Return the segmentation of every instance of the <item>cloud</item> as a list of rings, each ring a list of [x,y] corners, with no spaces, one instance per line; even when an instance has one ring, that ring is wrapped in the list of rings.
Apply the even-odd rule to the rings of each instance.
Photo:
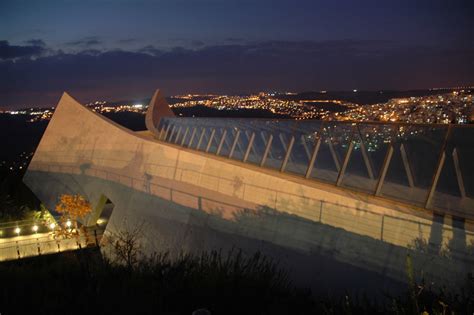
[[[156,56],[160,55],[164,52],[162,50],[158,49],[152,45],[148,45],[138,50],[139,53],[150,54],[148,55]]]
[[[87,37],[79,40],[71,41],[70,41],[65,44],[68,46],[77,46],[84,47],[95,46],[100,44],[103,42],[97,37],[93,36],[91,37]]]
[[[26,42],[26,43],[34,46],[38,46],[45,47],[46,45],[44,41],[40,39],[31,39],[27,41]]]
[[[95,49],[87,49],[82,51],[81,50],[80,55],[99,56],[103,53],[103,51]]]
[[[127,38],[125,39],[121,39],[117,40],[117,43],[122,44],[129,44],[133,43],[137,41],[135,38]]]
[[[125,51],[121,50],[105,51],[86,49],[75,53],[59,52],[42,56],[34,60],[25,58],[19,60],[0,62],[0,105],[23,104],[54,104],[62,91],[69,91],[81,100],[129,98],[133,95],[145,97],[157,87],[163,88],[167,94],[190,92],[210,92],[237,93],[264,90],[304,90],[405,89],[460,85],[474,82],[474,65],[471,61],[473,53],[472,47],[436,47],[406,46],[388,41],[358,40],[342,40],[338,41],[270,41],[249,43],[206,46],[193,49],[177,47],[165,51],[150,45],[135,51]]]
[[[41,55],[46,49],[41,45],[36,44],[36,45],[32,44],[24,46],[10,45],[8,41],[4,40],[0,40],[0,60],[6,60],[27,57],[33,57]]]
[[[225,41],[227,42],[231,42],[235,43],[239,42],[243,42],[244,40],[243,38],[229,37],[230,38],[226,38]]]
[[[191,46],[196,47],[201,47],[205,45],[206,44],[202,41],[198,40],[192,40],[191,42]]]

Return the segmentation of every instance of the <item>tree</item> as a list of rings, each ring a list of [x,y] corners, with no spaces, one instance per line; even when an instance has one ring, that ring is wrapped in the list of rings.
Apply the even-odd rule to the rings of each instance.
[[[55,230],[56,234],[62,235],[66,237],[77,236],[79,235],[79,230],[77,222],[79,219],[83,219],[93,210],[90,204],[85,198],[78,194],[76,195],[70,195],[64,194],[60,196],[60,200],[56,207],[56,211],[61,214],[60,220],[62,228]]]
[[[124,264],[130,271],[139,261],[140,257],[142,254],[142,246],[141,241],[143,237],[143,230],[146,223],[141,222],[132,226],[124,219],[122,226],[123,229],[110,233],[106,241],[112,246],[115,263]]]

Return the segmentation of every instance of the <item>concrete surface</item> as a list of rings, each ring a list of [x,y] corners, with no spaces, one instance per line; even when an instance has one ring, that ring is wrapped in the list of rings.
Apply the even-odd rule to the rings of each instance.
[[[190,150],[158,141],[148,132],[133,132],[87,109],[65,93],[61,99],[29,166],[24,181],[49,209],[53,209],[61,193],[78,193],[84,196],[101,212],[100,203],[106,196],[115,206],[105,233],[126,229],[144,222],[142,242],[147,253],[167,250],[174,254],[182,252],[198,253],[202,250],[239,248],[250,254],[258,250],[276,258],[291,271],[295,280],[314,287],[321,287],[321,280],[330,288],[364,289],[396,288],[406,281],[405,267],[407,254],[412,255],[417,278],[425,277],[429,281],[455,288],[464,282],[468,272],[474,273],[474,236],[470,223],[410,208],[403,205],[308,181],[272,170],[268,170]],[[85,224],[92,225],[99,214],[95,213]]]

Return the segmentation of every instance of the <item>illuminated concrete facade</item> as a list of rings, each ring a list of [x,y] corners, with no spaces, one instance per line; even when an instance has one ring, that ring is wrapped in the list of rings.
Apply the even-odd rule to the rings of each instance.
[[[198,253],[202,250],[240,248],[247,254],[259,250],[278,259],[290,269],[296,280],[311,284],[326,282],[329,287],[391,286],[406,279],[405,269],[407,253],[412,255],[417,278],[422,272],[426,279],[454,287],[463,282],[468,272],[474,272],[472,224],[467,220],[458,220],[449,215],[434,215],[433,211],[383,198],[249,164],[160,140],[164,133],[159,118],[172,116],[163,97],[155,92],[146,119],[148,131],[133,132],[86,108],[64,93],[29,166],[24,181],[48,208],[53,209],[61,193],[78,193],[90,200],[96,211],[85,223],[92,226],[100,214],[106,196],[115,206],[105,233],[144,222],[143,243],[146,252],[169,250],[173,253],[184,252]]]

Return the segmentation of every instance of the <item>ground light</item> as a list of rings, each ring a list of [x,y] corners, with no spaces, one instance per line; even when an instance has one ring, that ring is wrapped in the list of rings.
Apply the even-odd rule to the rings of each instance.
[[[50,229],[53,230],[55,229],[56,224],[55,223],[51,223],[49,226]]]
[[[72,224],[70,220],[69,219],[66,223],[66,225],[69,229],[70,228]]]

